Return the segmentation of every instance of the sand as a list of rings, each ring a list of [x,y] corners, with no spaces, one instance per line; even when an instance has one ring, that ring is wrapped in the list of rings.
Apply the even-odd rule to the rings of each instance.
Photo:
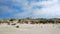
[[[1,24],[0,25],[0,34],[60,34],[60,24],[18,24],[14,26],[14,25]],[[19,25],[19,28],[16,28],[17,25]]]

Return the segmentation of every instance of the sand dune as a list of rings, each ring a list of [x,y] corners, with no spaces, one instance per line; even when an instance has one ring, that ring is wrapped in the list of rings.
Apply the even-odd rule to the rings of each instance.
[[[1,24],[0,27],[0,34],[60,34],[60,24],[18,24],[14,26],[5,24]],[[17,25],[19,25],[19,28],[16,28]]]

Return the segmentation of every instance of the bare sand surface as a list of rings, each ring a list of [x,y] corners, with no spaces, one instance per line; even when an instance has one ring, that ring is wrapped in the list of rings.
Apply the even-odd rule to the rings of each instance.
[[[0,27],[0,34],[60,34],[60,24],[18,24],[14,26],[5,24],[1,24]],[[19,28],[16,28],[17,25],[19,25]]]

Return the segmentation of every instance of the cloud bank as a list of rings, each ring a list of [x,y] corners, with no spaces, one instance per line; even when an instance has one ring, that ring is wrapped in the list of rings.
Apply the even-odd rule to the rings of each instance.
[[[26,18],[26,17],[30,17],[30,18],[60,18],[60,0],[0,0],[0,15],[2,15],[0,16],[1,19],[2,17],[4,18],[3,16],[5,15],[6,16],[6,18]],[[7,14],[9,14],[8,17]],[[1,16],[2,16],[2,17]]]

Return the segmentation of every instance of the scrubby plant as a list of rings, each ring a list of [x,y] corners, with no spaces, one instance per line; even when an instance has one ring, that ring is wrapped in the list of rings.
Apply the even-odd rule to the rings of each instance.
[[[18,24],[16,27],[17,28],[19,28]]]

